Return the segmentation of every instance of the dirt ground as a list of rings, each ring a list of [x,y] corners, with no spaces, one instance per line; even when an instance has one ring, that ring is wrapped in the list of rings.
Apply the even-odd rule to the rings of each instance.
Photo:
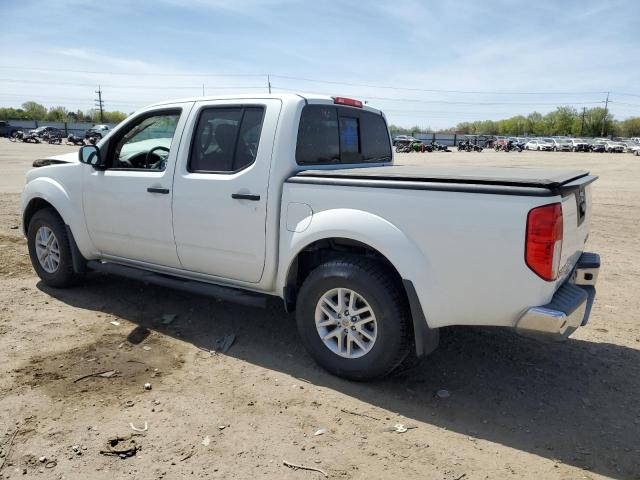
[[[440,348],[415,370],[372,383],[353,383],[333,377],[316,366],[299,343],[293,320],[275,300],[265,309],[254,309],[102,275],[91,275],[81,287],[58,291],[44,286],[32,271],[20,228],[19,195],[29,163],[48,154],[75,151],[78,147],[14,144],[0,138],[0,365],[0,478],[106,479],[215,478],[320,479],[322,473],[288,468],[283,461],[324,470],[330,478],[359,479],[571,479],[590,478],[640,479],[640,158],[629,155],[530,152],[434,153],[397,155],[398,163],[449,163],[586,169],[601,177],[593,186],[594,212],[589,249],[601,253],[603,264],[590,323],[565,344],[539,343],[500,329],[452,328],[442,331]],[[112,437],[136,434],[113,447],[135,443],[141,450],[127,459],[102,454]],[[227,353],[209,353],[230,333],[237,338]],[[413,427],[401,434],[389,430],[397,423]],[[162,321],[163,314],[178,314],[170,324]],[[438,398],[436,391],[448,389],[449,398]],[[106,371],[105,376],[81,377]]]

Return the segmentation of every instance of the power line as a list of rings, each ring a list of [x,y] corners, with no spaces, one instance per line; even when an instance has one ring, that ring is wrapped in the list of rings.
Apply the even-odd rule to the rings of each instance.
[[[609,102],[614,104],[617,105],[621,105],[635,107],[640,107],[640,104],[630,103],[622,102],[611,100]]]
[[[130,72],[114,72],[100,71],[78,70],[48,68],[26,67],[0,65],[0,69],[6,69],[32,71],[50,72],[71,73],[93,74],[102,75],[137,76],[172,77],[198,77],[207,76],[211,77],[215,76],[224,77],[266,77],[267,74],[255,73],[256,74],[224,73],[160,73],[138,72],[134,73]]]
[[[536,91],[472,90],[431,89],[390,85],[381,85],[351,82],[312,79],[303,77],[280,75],[268,73],[229,73],[207,72],[177,73],[122,72],[66,69],[52,68],[26,67],[6,65],[0,65],[0,69],[48,72],[73,73],[100,75],[133,76],[138,77],[143,76],[166,77],[244,77],[251,78],[268,77],[322,84],[340,85],[367,88],[434,93],[477,94],[506,95],[569,95],[592,94],[606,94],[606,91]],[[611,93],[616,95],[640,97],[640,94],[612,91]]]
[[[579,94],[601,94],[607,92],[597,91],[574,92],[552,91],[539,91],[535,92],[511,91],[489,91],[473,90],[475,91],[459,90],[429,89],[383,85],[364,84],[345,82],[320,80],[298,77],[275,75],[270,76],[276,78],[317,83],[339,85],[360,87],[365,88],[386,89],[435,93],[477,94],[512,95],[532,95]]]
[[[112,85],[106,84],[105,87],[119,89],[133,89],[137,88],[142,89],[167,90],[177,89],[192,90],[200,90],[203,85],[183,86],[185,85],[175,86],[171,85],[167,86],[129,85]],[[91,83],[61,82],[59,81],[42,81],[24,80],[0,78],[0,82],[15,83],[24,83],[42,85],[53,85],[76,86],[88,87],[95,85]],[[214,86],[206,85],[205,87],[209,89],[263,89],[264,85],[258,86]]]

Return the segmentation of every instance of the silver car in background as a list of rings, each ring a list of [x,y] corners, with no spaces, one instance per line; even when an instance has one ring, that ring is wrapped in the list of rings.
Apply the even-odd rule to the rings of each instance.
[[[586,140],[579,138],[573,138],[568,140],[571,144],[573,153],[574,152],[581,151],[590,151],[590,147],[588,142]]]

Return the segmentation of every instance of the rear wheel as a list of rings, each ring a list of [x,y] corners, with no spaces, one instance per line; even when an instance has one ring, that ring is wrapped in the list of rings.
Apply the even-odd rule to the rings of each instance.
[[[60,288],[69,286],[77,282],[82,275],[74,273],[70,243],[64,223],[53,209],[44,209],[35,213],[29,224],[27,237],[29,254],[34,269],[40,278],[49,286]]]
[[[297,303],[296,316],[299,333],[306,348],[319,365],[335,375],[354,380],[364,380],[387,375],[402,362],[409,352],[410,338],[410,315],[406,299],[397,279],[387,268],[374,261],[358,258],[349,258],[326,262],[311,272],[301,287]]]

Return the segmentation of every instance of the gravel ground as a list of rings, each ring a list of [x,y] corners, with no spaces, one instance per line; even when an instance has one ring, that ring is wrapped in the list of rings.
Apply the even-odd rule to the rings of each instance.
[[[293,320],[275,300],[263,311],[101,275],[92,275],[81,287],[57,291],[44,286],[32,272],[19,226],[19,194],[30,162],[47,155],[75,151],[78,147],[16,144],[0,138],[0,364],[0,478],[111,479],[206,478],[242,479],[253,478],[306,479],[324,478],[321,473],[287,468],[282,460],[324,470],[330,478],[385,479],[395,476],[408,479],[579,478],[640,479],[640,270],[640,159],[629,155],[530,152],[434,153],[397,155],[397,163],[505,165],[587,169],[601,177],[593,186],[594,211],[589,249],[601,253],[603,265],[591,321],[566,344],[538,343],[501,329],[453,328],[443,330],[440,348],[414,370],[374,383],[353,383],[330,376],[315,365],[299,343]],[[119,444],[133,441],[141,449],[131,458],[103,455],[111,438],[135,435]],[[209,353],[230,333],[237,338],[227,353]],[[402,433],[388,431],[397,423],[413,427]],[[162,314],[178,314],[170,324],[163,323]],[[442,388],[451,393],[447,399],[435,395]],[[106,376],[80,377],[107,371]]]

